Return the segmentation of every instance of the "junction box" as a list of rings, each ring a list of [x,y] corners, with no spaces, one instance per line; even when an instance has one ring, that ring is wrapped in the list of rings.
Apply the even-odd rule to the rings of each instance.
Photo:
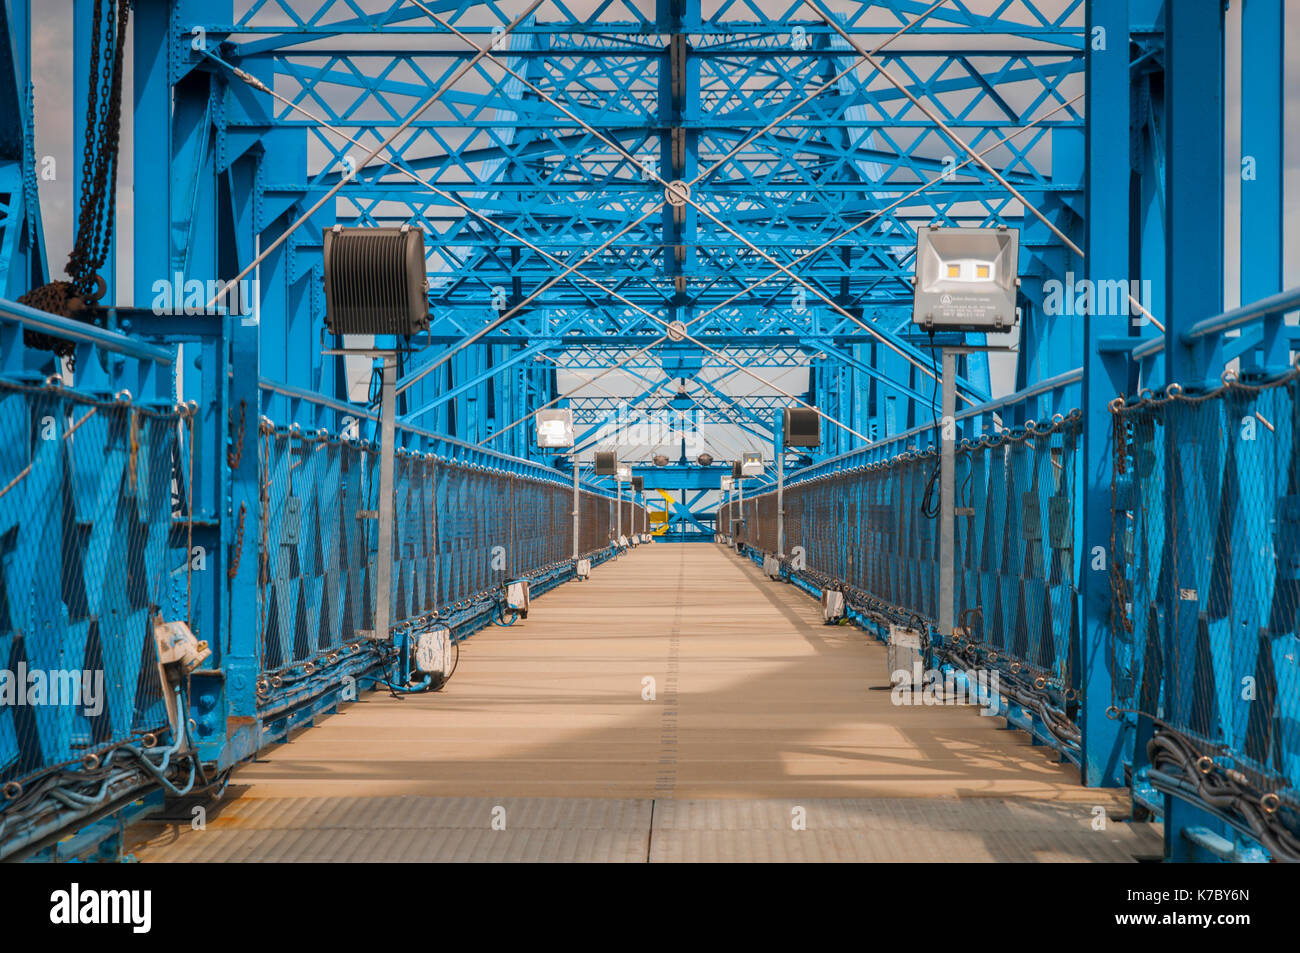
[[[507,583],[506,590],[506,599],[507,607],[517,613],[520,618],[526,619],[529,608],[529,581],[525,579],[517,579]]]
[[[417,637],[414,654],[414,662],[417,670],[430,676],[436,688],[440,688],[451,675],[453,662],[450,632],[447,627],[440,627],[421,633]]]
[[[822,606],[824,623],[831,624],[838,622],[845,614],[845,599],[842,591],[833,589],[822,589]]]
[[[913,673],[918,667],[924,668],[924,643],[922,633],[918,630],[891,624],[889,628],[889,634],[887,654],[889,679],[891,685],[897,684],[899,672]]]

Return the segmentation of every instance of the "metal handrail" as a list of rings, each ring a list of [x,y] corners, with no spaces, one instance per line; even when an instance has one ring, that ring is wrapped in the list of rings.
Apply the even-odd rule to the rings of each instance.
[[[547,480],[568,485],[568,478],[562,473],[534,460],[514,456],[465,442],[455,438],[398,421],[395,427],[405,432],[447,445],[454,449],[463,451],[470,457],[477,455],[491,458],[513,466],[525,466]],[[267,378],[259,378],[259,388],[293,399],[301,400],[378,423],[380,419],[379,415],[363,407]],[[608,491],[584,479],[583,488],[605,497]]]
[[[1218,334],[1267,318],[1281,315],[1300,308],[1300,286],[1201,320],[1180,334],[1179,339],[1182,344],[1191,347],[1204,338]],[[1132,360],[1142,360],[1163,352],[1165,345],[1165,335],[1160,335],[1144,342],[1133,349],[1131,354]]]
[[[1265,318],[1283,314],[1300,308],[1300,287],[1296,287],[1202,320],[1195,324],[1180,335],[1182,343],[1190,346],[1200,338],[1219,333]]]
[[[12,300],[0,298],[0,319],[71,341],[94,345],[106,351],[141,360],[149,360],[161,364],[172,364],[176,358],[171,350],[144,342],[122,333],[46,312]]]
[[[1081,366],[1035,383],[1021,390],[966,409],[954,415],[954,419],[963,419],[1000,410],[1024,401],[1082,381],[1083,371]],[[791,474],[790,479],[803,479],[807,476],[870,451],[895,443],[934,429],[939,420],[932,420],[927,423],[917,425],[906,431],[898,433],[816,463]]]

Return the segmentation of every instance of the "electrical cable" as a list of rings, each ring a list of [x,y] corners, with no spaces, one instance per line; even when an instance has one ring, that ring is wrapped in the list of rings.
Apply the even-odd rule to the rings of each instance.
[[[1199,753],[1190,739],[1173,730],[1163,729],[1156,732],[1147,744],[1147,754],[1151,767],[1150,780],[1157,789],[1193,797],[1215,809],[1218,813],[1244,822],[1258,841],[1279,861],[1300,862],[1300,837],[1282,822],[1282,801],[1274,794],[1262,794],[1244,773],[1218,764],[1210,755]],[[1177,773],[1170,776],[1171,768]]]
[[[934,330],[929,330],[929,346],[934,372],[931,405],[936,431],[936,445],[939,449],[939,457],[925,485],[920,507],[921,515],[928,519],[936,519],[940,516],[941,498],[936,498],[935,491],[942,470],[942,432],[943,422],[939,419],[938,390],[940,378],[934,340]]]

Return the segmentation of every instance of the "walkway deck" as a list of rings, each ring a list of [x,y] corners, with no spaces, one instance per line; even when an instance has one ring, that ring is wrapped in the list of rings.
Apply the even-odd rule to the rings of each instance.
[[[1076,770],[972,708],[901,707],[891,704],[884,648],[854,627],[823,627],[817,603],[791,586],[768,581],[754,564],[714,545],[656,543],[596,569],[590,582],[568,584],[536,601],[529,621],[481,632],[463,644],[459,671],[442,693],[398,699],[372,692],[238,772],[226,803],[215,811],[205,832],[154,822],[133,829],[140,860],[699,860],[1126,860],[1159,852],[1158,838],[1147,826],[1115,822],[1094,831],[1094,806],[1123,811],[1127,798],[1078,786]]]

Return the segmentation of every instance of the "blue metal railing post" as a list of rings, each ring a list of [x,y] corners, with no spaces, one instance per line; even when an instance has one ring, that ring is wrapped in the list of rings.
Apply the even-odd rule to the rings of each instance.
[[[220,637],[227,648],[223,668],[225,677],[226,737],[213,740],[220,748],[224,767],[256,753],[261,743],[256,687],[262,661],[259,656],[262,593],[258,584],[262,507],[259,467],[261,454],[259,366],[259,327],[232,316],[226,319],[226,339],[230,341],[229,360],[222,362],[224,410],[216,423],[227,453],[209,462],[226,473],[221,516],[222,570],[225,583],[225,625]]]
[[[1200,319],[1223,309],[1224,8],[1220,0],[1185,0],[1166,5],[1165,128],[1167,142],[1166,171],[1166,280],[1167,300],[1164,360],[1164,381],[1193,388],[1212,375],[1216,384],[1222,360],[1220,335],[1193,349],[1183,345],[1182,334]],[[1207,539],[1177,532],[1179,526],[1192,526],[1205,517],[1188,506],[1200,495],[1184,484],[1183,433],[1167,419],[1164,433],[1167,481],[1165,488],[1165,572],[1179,559],[1192,564],[1206,553]],[[1174,585],[1166,585],[1163,594],[1164,623],[1162,628],[1166,710],[1196,651],[1198,609],[1207,593],[1192,591],[1190,599]],[[1221,820],[1165,795],[1166,859],[1192,860],[1189,842],[1182,837],[1183,826],[1204,826],[1217,833],[1232,836]],[[1194,547],[1194,552],[1176,552],[1172,544],[1175,539]]]
[[[1088,314],[1084,316],[1083,421],[1082,449],[1074,478],[1080,491],[1081,518],[1075,531],[1076,560],[1081,565],[1079,611],[1081,683],[1084,701],[1080,715],[1083,782],[1090,786],[1117,786],[1123,783],[1121,722],[1106,716],[1113,699],[1111,640],[1111,565],[1120,555],[1111,551],[1111,488],[1115,463],[1109,402],[1126,388],[1127,357],[1102,353],[1098,344],[1104,336],[1128,336],[1130,322],[1126,315]],[[1088,5],[1088,36],[1093,38],[1087,62],[1087,92],[1090,105],[1087,147],[1088,204],[1086,249],[1088,276],[1095,280],[1126,279],[1130,272],[1128,235],[1130,166],[1127,159],[1130,137],[1128,0],[1099,0]]]
[[[1285,123],[1284,84],[1285,5],[1271,0],[1245,0],[1241,15],[1241,86],[1239,115],[1242,159],[1240,211],[1240,300],[1244,303],[1275,294],[1283,288],[1283,185],[1285,178],[1283,131]],[[1254,368],[1254,350],[1242,360],[1243,372],[1263,371],[1289,365],[1289,345],[1280,313],[1263,320],[1262,366]]]

